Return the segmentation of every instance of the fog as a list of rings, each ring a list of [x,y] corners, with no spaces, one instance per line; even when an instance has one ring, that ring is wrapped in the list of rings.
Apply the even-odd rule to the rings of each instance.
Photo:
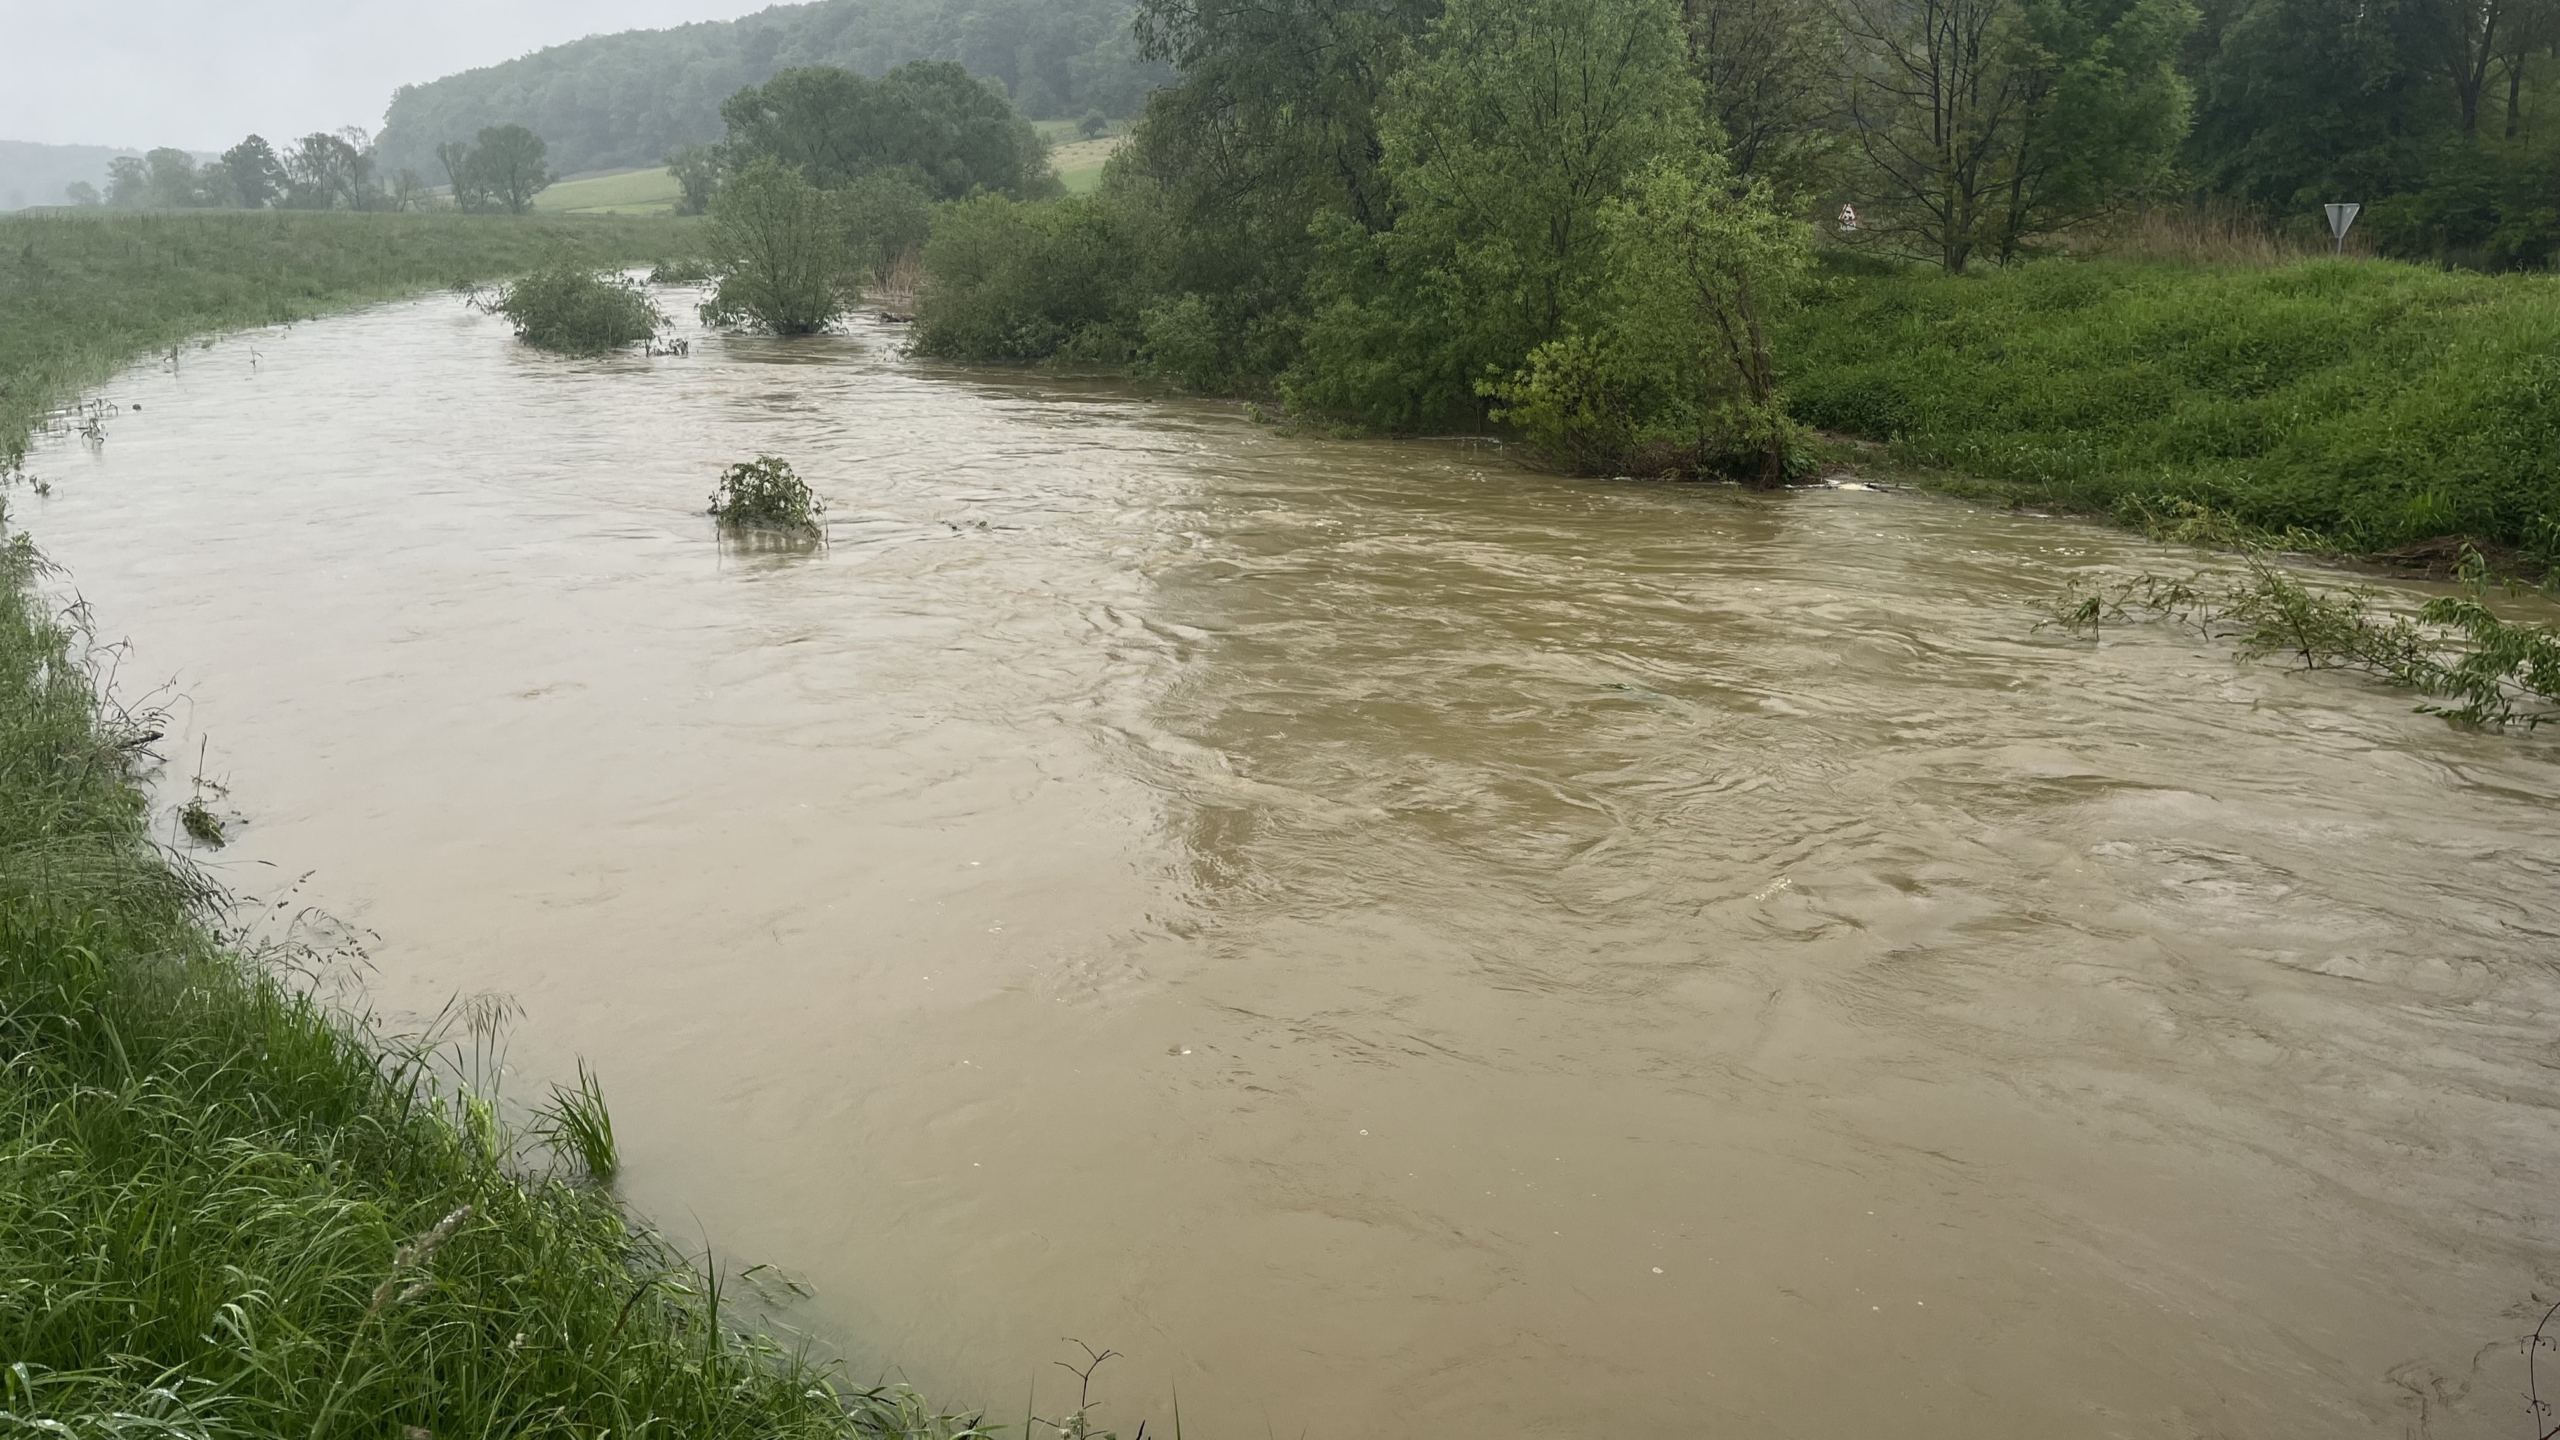
[[[0,140],[220,150],[252,131],[277,139],[354,124],[377,129],[394,90],[590,34],[734,17],[764,7],[749,0],[449,0],[430,7],[408,0],[181,0],[0,0]]]

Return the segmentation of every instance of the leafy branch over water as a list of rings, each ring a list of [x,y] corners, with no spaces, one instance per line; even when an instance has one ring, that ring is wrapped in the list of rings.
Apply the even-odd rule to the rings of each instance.
[[[2145,621],[2179,624],[2214,639],[2234,641],[2248,659],[2284,655],[2306,669],[2352,669],[2430,698],[2417,709],[2460,724],[2497,728],[2516,724],[2531,729],[2560,718],[2560,631],[2502,619],[2489,608],[2487,569],[2477,553],[2466,553],[2458,573],[2462,593],[2429,600],[2414,617],[2382,612],[2370,590],[2316,590],[2262,553],[2250,553],[2241,576],[2170,578],[2148,572],[2108,584],[2073,584],[2042,623],[2094,640],[2106,625]]]

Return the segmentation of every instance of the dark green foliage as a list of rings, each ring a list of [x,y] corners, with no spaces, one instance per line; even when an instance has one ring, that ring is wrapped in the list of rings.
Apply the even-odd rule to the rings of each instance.
[[[903,1390],[841,1391],[770,1345],[722,1329],[717,1285],[655,1236],[633,1230],[603,1192],[550,1177],[481,1095],[438,1083],[438,1052],[329,1013],[259,963],[221,949],[202,921],[219,897],[151,844],[137,719],[97,705],[76,643],[27,592],[36,560],[23,541],[0,548],[0,944],[0,1353],[9,1359],[0,1424],[17,1433],[93,1438],[142,1433],[224,1440],[432,1435],[682,1435],[700,1440],[955,1436]],[[590,1175],[612,1168],[600,1096],[585,1072],[551,1107],[564,1141]]]
[[[719,285],[699,311],[707,324],[757,327],[776,334],[795,335],[821,332],[849,307],[860,281],[855,249],[847,233],[842,197],[815,187],[796,170],[764,158],[724,184],[715,197],[707,239]]]
[[[958,199],[984,189],[1024,198],[1059,193],[1058,181],[1047,170],[1045,144],[1000,91],[949,62],[914,62],[875,80],[832,66],[786,70],[762,86],[743,88],[721,105],[727,161],[737,168],[770,158],[829,190],[882,173],[899,172],[936,199]]]
[[[653,285],[686,286],[699,285],[716,278],[713,269],[706,261],[690,256],[660,261],[649,271],[648,282]]]
[[[2560,254],[2560,147],[2541,149],[2498,141],[2447,144],[2426,171],[2423,185],[2372,205],[2360,220],[2384,254],[2485,270],[2550,269]]]
[[[819,3],[775,6],[740,19],[588,37],[500,64],[401,89],[393,98],[380,140],[384,165],[433,173],[434,147],[502,123],[523,124],[550,142],[552,165],[567,173],[650,164],[677,146],[719,139],[721,103],[743,87],[761,85],[786,69],[824,65],[875,77],[914,59],[952,61],[1001,86],[1022,113],[1039,119],[1097,111],[1116,117],[1134,115],[1165,72],[1142,59],[1130,31],[1131,0],[823,0]]]
[[[546,142],[523,126],[511,124],[486,128],[477,135],[468,159],[475,188],[486,196],[490,204],[510,214],[524,214],[530,209],[534,197],[554,179],[546,160]]]
[[[1480,377],[1516,367],[1535,349],[1586,318],[1605,280],[1602,209],[1624,191],[1630,177],[1659,156],[1693,149],[1705,141],[1676,14],[1659,0],[1452,0],[1426,36],[1417,62],[1397,74],[1380,124],[1386,163],[1402,211],[1366,257],[1339,243],[1329,255],[1353,274],[1330,282],[1334,302],[1319,309],[1301,396],[1316,408],[1402,421],[1467,418]],[[1358,400],[1325,384],[1326,357],[1374,344],[1377,329],[1430,313],[1438,342],[1406,350],[1410,398]],[[1382,305],[1400,313],[1393,321],[1373,313]],[[1371,297],[1354,294],[1373,276]]]
[[[626,347],[651,338],[665,320],[638,285],[619,275],[601,274],[582,266],[559,266],[541,270],[508,284],[492,308],[510,320],[519,338],[538,348],[573,355],[591,355]]]
[[[677,147],[664,155],[664,162],[679,186],[681,194],[676,208],[678,214],[697,215],[707,213],[719,179],[718,157],[713,147],[698,142]]]
[[[286,180],[282,163],[266,140],[253,133],[223,154],[221,162],[231,189],[231,200],[242,208],[255,209],[266,207],[284,195]]]
[[[1848,182],[1867,215],[1857,239],[1961,273],[1976,256],[2006,263],[2126,205],[2160,186],[2188,125],[2188,88],[2173,63],[2196,14],[2183,0],[1842,0],[1842,27],[1849,46],[1847,126],[1860,159]]]
[[[2326,200],[2374,201],[2409,172],[2429,137],[2452,119],[2451,95],[2435,92],[2421,66],[2434,47],[2432,0],[2264,0],[2232,9],[2228,24],[2212,36],[2212,52],[2199,64],[2196,121],[2189,143],[2189,164],[2213,191],[2296,211],[2310,211]]]
[[[2370,552],[2448,533],[2526,545],[2560,519],[2560,284],[2543,278],[2452,275],[2388,263],[2318,262],[2271,270],[2222,271],[2098,262],[2044,262],[1985,277],[1910,276],[1832,281],[1779,330],[1779,362],[1796,416],[1813,425],[1893,443],[1907,458],[2021,484],[2049,502],[2133,519],[2181,500],[2206,505],[2251,527],[2314,531],[2343,548]]]
[[[920,300],[915,345],[920,353],[955,359],[1008,362],[1054,359],[1087,363],[1125,363],[1135,357],[1136,298],[1124,282],[1114,283],[1131,270],[1108,204],[1087,196],[1031,205],[984,196],[945,209],[936,220],[925,253],[926,285]]]
[[[1724,474],[1764,487],[1778,485],[1800,473],[1808,447],[1779,395],[1767,320],[1785,312],[1810,263],[1808,227],[1775,211],[1765,182],[1738,184],[1726,161],[1710,153],[1656,163],[1601,213],[1604,286],[1594,311],[1604,322],[1537,347],[1520,370],[1479,387],[1501,403],[1494,417],[1513,426],[1548,459],[1573,469]]]
[[[765,454],[752,461],[735,464],[724,471],[711,498],[709,512],[723,527],[803,534],[814,537],[822,535],[825,505],[785,460]]]
[[[0,462],[22,453],[25,434],[48,411],[140,354],[166,349],[203,332],[281,323],[438,286],[461,286],[557,264],[624,265],[697,248],[695,223],[634,217],[501,218],[454,215],[231,213],[139,215],[0,216]]]

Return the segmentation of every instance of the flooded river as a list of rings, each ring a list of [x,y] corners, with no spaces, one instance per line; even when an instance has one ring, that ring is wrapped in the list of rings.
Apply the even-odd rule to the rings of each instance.
[[[173,774],[204,762],[244,821],[219,866],[248,895],[322,908],[370,932],[371,995],[394,1016],[485,991],[514,997],[520,1093],[592,1060],[613,1098],[631,1203],[673,1235],[808,1283],[788,1319],[852,1361],[1007,1417],[1068,1408],[1067,1337],[1123,1352],[1095,1377],[1102,1424],[1205,1436],[2522,1436],[2522,1335],[2560,1284],[2560,739],[2461,734],[2356,678],[2289,673],[2164,630],[2123,629],[2095,648],[2030,628],[2075,571],[2193,559],[2088,527],[1867,490],[1779,495],[1531,476],[1481,449],[1278,435],[1225,406],[901,360],[891,330],[796,343],[704,337],[688,358],[563,361],[518,349],[498,323],[443,297],[191,350],[123,378],[103,451],[59,441],[34,457],[54,493],[12,505],[128,652],[124,693],[171,681]],[[724,549],[700,513],[717,468],[761,451],[787,456],[831,503],[831,548],[809,555]]]

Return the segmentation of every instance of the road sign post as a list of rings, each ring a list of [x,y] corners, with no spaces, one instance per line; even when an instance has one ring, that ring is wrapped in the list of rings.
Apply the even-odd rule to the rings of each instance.
[[[2336,245],[2336,254],[2343,256],[2343,241],[2361,208],[2359,203],[2329,203],[2324,207],[2329,225]]]

